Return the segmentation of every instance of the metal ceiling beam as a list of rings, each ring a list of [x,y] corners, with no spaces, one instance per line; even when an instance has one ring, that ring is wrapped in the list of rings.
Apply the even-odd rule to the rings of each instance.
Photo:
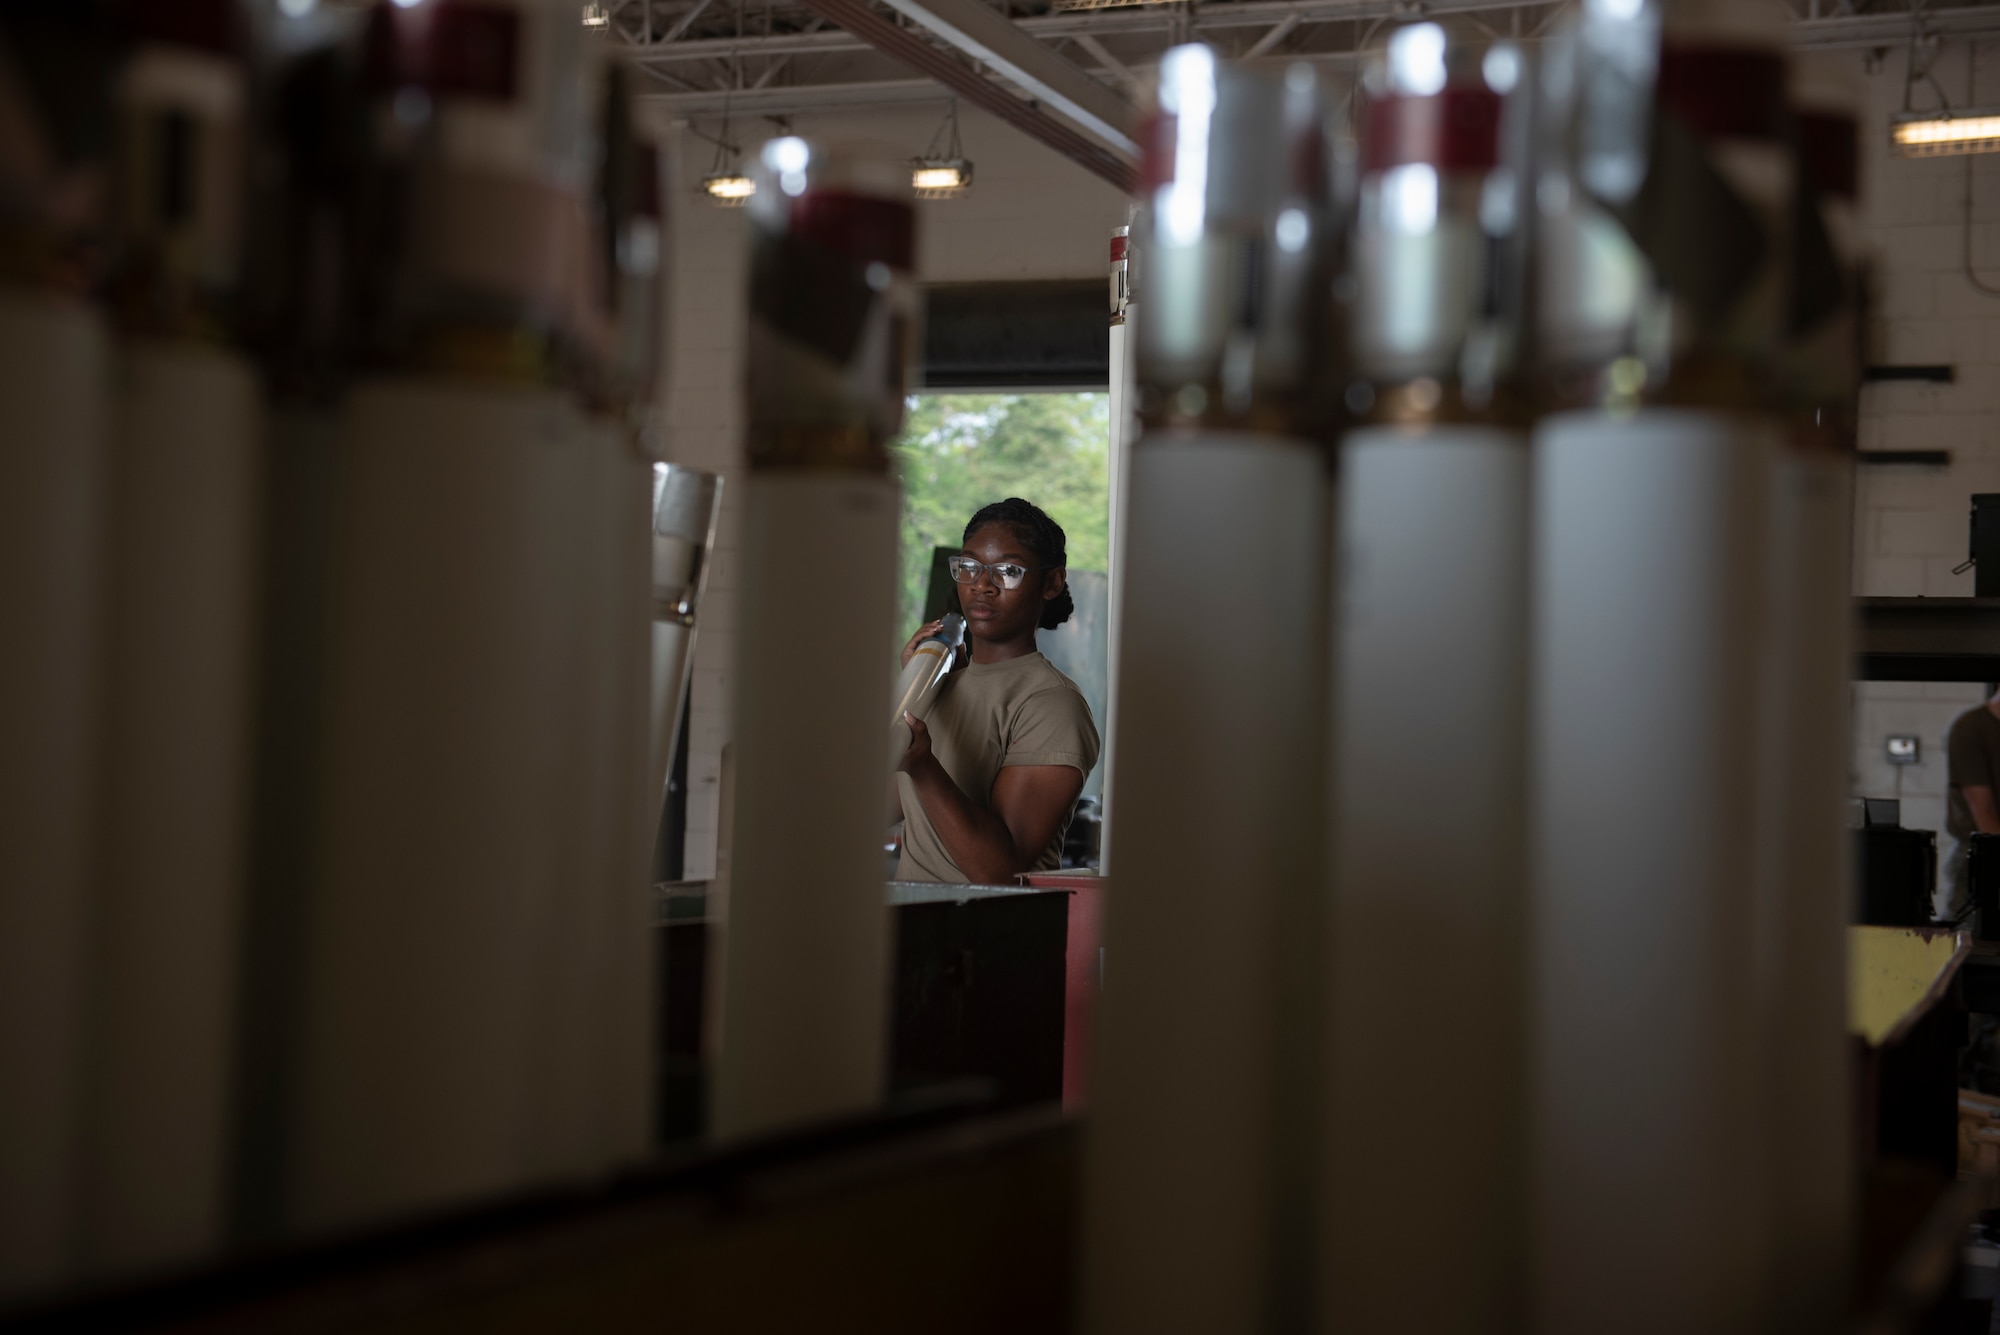
[[[1139,146],[1132,133],[1136,110],[1130,103],[980,0],[886,0],[887,4],[940,39],[989,68],[1087,130],[1126,153],[1137,154]]]
[[[649,107],[678,119],[721,115],[726,102],[731,115],[749,118],[793,116],[823,110],[931,105],[942,106],[957,95],[954,90],[930,78],[771,87],[739,90],[727,95],[705,91],[642,95]]]
[[[696,4],[674,24],[672,28],[656,43],[648,42],[647,46],[671,44],[683,35],[711,4],[713,0],[699,0]]]
[[[1303,20],[1295,14],[1288,17],[1257,39],[1255,43],[1243,53],[1242,59],[1251,60],[1260,58],[1268,53],[1300,26]]]
[[[979,70],[959,57],[890,22],[863,0],[808,0],[808,6],[816,13],[866,41],[868,45],[914,70],[952,88],[969,102],[997,116],[1129,195],[1137,190],[1138,174],[1130,159],[1090,139],[1086,134],[986,79]]]
[[[1391,18],[1409,11],[1402,0],[1227,0],[1193,7],[1191,18],[1196,31],[1218,31],[1236,27],[1268,27],[1295,17],[1303,24]],[[660,41],[633,55],[646,63],[712,58],[717,56],[822,53],[864,50],[868,45],[843,30],[826,32]],[[1794,49],[1817,50],[1855,49],[1906,44],[1911,30],[1910,10],[1791,21],[1789,38]],[[1107,10],[1065,12],[1015,20],[1015,28],[1039,38],[1164,32],[1178,7],[1132,6]],[[2000,35],[2000,5],[1926,10],[1921,21],[1927,29],[1947,38]],[[1425,16],[1543,10],[1551,17],[1559,6],[1539,0],[1429,0],[1422,9]]]
[[[1794,20],[1789,26],[1790,45],[1795,49],[1812,50],[1855,49],[1907,45],[1912,33],[1913,12],[1906,10],[1870,14]],[[1979,37],[2000,33],[2000,6],[1968,6],[1949,9],[1923,9],[1917,21],[1922,30],[1944,37]]]
[[[742,89],[731,92],[701,89],[684,92],[644,93],[640,95],[651,108],[675,118],[720,116],[726,108],[732,113],[754,116],[795,116],[817,111],[878,106],[943,105],[956,95],[955,90],[927,80],[875,80]],[[1330,53],[1291,53],[1289,59],[1346,67],[1359,62],[1356,53],[1334,52]],[[1144,61],[1128,66],[1135,81],[1143,81],[1158,62]]]
[[[872,80],[793,85],[765,88],[761,92],[694,89],[684,92],[646,92],[639,95],[652,107],[678,118],[721,114],[726,104],[733,111],[754,115],[796,115],[824,109],[880,105],[945,104],[956,94],[953,89],[922,80]],[[1337,67],[1349,67],[1360,63],[1361,52],[1289,52],[1286,58]],[[1134,85],[1143,85],[1158,64],[1157,57],[1132,61],[1124,66]]]
[[[1101,67],[1122,82],[1129,89],[1138,89],[1140,81],[1134,71],[1102,45],[1099,39],[1088,33],[1078,33],[1073,40],[1098,61]]]
[[[879,80],[865,83],[834,83],[736,92],[734,106],[748,114],[793,115],[831,107],[938,104],[952,95],[947,87],[916,81]],[[1130,82],[1158,56],[1113,61],[1098,38],[1110,34],[1163,35],[1171,12],[1157,6],[1059,13],[1016,21],[1016,29],[1040,38],[1071,37],[1105,66],[1100,75]],[[1196,30],[1212,32],[1255,25],[1270,28],[1296,18],[1298,28],[1335,19],[1378,20],[1404,9],[1403,0],[1213,0],[1192,10]],[[871,46],[850,31],[831,30],[763,37],[685,40],[638,49],[632,55],[664,77],[666,62],[746,56],[774,60],[797,54],[868,50]],[[1794,19],[1790,25],[1790,44],[1799,50],[1845,50],[1900,46],[1909,40],[1912,14],[1905,10]],[[2000,4],[1926,10],[1919,21],[1926,30],[1948,39],[2000,37]],[[1426,0],[1424,14],[1516,11],[1542,20],[1557,17],[1563,5],[1502,0]],[[1359,57],[1346,30],[1308,34],[1295,58],[1348,65]],[[691,89],[647,97],[670,115],[707,115],[720,111],[724,95]],[[921,37],[889,22],[862,0],[849,0],[853,7],[914,45],[945,56]],[[1018,110],[1035,111],[983,78],[986,97],[1004,97]],[[1324,40],[1331,35],[1344,39],[1338,48]],[[963,76],[980,77],[955,61]],[[974,105],[987,105],[967,92]]]
[[[1342,21],[1367,21],[1409,14],[1408,0],[1225,0],[1194,6],[1189,12],[1194,31],[1215,31],[1241,27],[1267,28],[1295,17],[1303,24]],[[1168,5],[1138,5],[1107,9],[1070,11],[1012,20],[1011,27],[1038,38],[1164,32],[1183,9]],[[847,33],[824,32],[761,37],[690,39],[670,44],[658,43],[634,58],[648,62],[733,54],[770,54],[864,49],[866,45]],[[1462,13],[1552,9],[1567,0],[1427,0],[1421,12],[1428,17]]]

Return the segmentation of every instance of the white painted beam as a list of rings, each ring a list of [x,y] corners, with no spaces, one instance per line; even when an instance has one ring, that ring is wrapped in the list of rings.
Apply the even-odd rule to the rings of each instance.
[[[889,5],[937,37],[996,72],[1056,112],[1125,153],[1137,155],[1139,144],[1133,135],[1134,107],[1124,98],[1105,86],[979,0],[886,0]]]

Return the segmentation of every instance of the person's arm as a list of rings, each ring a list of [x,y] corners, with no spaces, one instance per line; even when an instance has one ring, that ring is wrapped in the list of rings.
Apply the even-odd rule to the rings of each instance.
[[[926,725],[909,717],[913,740],[899,768],[908,775],[932,826],[954,864],[977,884],[1010,884],[1018,874],[1028,871],[1050,844],[1081,791],[1085,775],[1071,765],[1018,765],[1002,767],[994,782],[989,808],[980,806],[960,790],[933,755]]]
[[[1956,719],[1946,736],[1948,783],[1963,795],[1977,833],[2000,833],[2000,803],[1996,803],[1994,756],[1988,751],[1987,734],[1991,731],[1990,720],[1984,716],[1985,705]]]
[[[1995,789],[1985,785],[1965,785],[1960,788],[1978,833],[2000,834],[2000,803],[1996,803]]]

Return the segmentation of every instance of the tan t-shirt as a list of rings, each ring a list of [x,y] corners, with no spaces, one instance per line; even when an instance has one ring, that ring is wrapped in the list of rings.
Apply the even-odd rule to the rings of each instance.
[[[926,720],[934,754],[953,783],[975,803],[988,807],[993,784],[1002,767],[1068,764],[1087,776],[1096,762],[1101,743],[1086,701],[1078,687],[1037,652],[996,663],[967,665],[945,680]],[[961,883],[968,878],[950,859],[907,775],[896,775],[906,825],[897,879]],[[1056,870],[1068,821],[1067,813],[1050,844],[1035,861],[1032,870]]]

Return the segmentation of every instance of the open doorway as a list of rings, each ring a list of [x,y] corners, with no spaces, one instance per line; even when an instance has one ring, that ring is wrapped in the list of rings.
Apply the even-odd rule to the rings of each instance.
[[[912,630],[944,609],[938,601],[950,595],[934,576],[939,548],[957,550],[966,521],[983,505],[1015,495],[1039,505],[1065,529],[1070,587],[1077,611],[1066,625],[1038,636],[1040,651],[1082,690],[1103,732],[1108,697],[1109,395],[1103,392],[922,394],[910,398],[905,430],[893,451],[904,494],[900,542],[898,646]],[[1101,795],[1102,759],[1083,786],[1086,798]]]

